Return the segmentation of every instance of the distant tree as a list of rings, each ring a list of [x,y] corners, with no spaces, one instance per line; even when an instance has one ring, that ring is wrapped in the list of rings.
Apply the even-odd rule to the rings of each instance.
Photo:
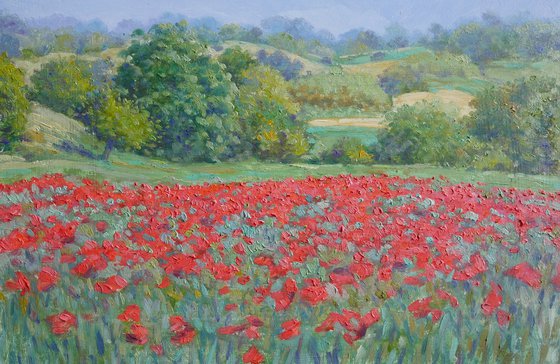
[[[238,110],[244,133],[252,147],[253,153],[262,158],[287,161],[299,158],[309,150],[309,144],[305,130],[305,125],[301,122],[296,120],[295,115],[299,110],[299,105],[291,101],[288,89],[288,85],[279,72],[269,67],[260,66],[245,70],[243,83],[240,87]]]
[[[450,41],[450,49],[457,53],[462,53],[468,56],[477,64],[483,72],[489,62],[511,56],[516,49],[517,39],[517,34],[509,27],[500,22],[489,20],[485,24],[475,23],[470,23],[459,27],[451,34]]]
[[[388,68],[378,76],[379,82],[381,87],[387,95],[396,96],[405,93],[416,91],[427,91],[427,83],[424,78],[424,74],[415,69],[410,64],[397,64]]]
[[[303,39],[297,38],[288,33],[284,32],[271,35],[267,38],[267,43],[276,48],[297,54],[302,56],[306,54],[306,43]]]
[[[498,147],[510,161],[507,165],[511,165],[512,170],[531,173],[557,173],[560,169],[560,107],[557,101],[560,97],[560,86],[557,79],[537,77],[531,77],[512,82],[500,87],[491,87],[480,92],[472,103],[476,109],[465,121],[471,133],[485,146],[481,154]]]
[[[251,27],[253,28],[249,29],[245,35],[244,41],[255,43],[259,43],[263,40],[261,38],[263,34],[263,33],[262,29],[258,27]]]
[[[378,137],[378,143],[374,148],[374,154],[379,161],[400,164],[427,163],[441,165],[455,165],[467,158],[465,143],[466,138],[463,127],[448,116],[435,105],[424,103],[411,106],[405,105],[392,112],[388,113],[386,117],[388,122],[387,128],[381,131]]]
[[[387,47],[395,49],[400,48],[407,47],[410,42],[408,38],[408,32],[404,27],[396,23],[389,25],[385,30],[385,39]]]
[[[55,35],[54,51],[59,52],[75,52],[78,48],[78,41],[75,35],[68,32],[64,32],[59,34]]]
[[[545,57],[554,51],[560,51],[560,24],[551,22],[539,21],[534,21],[522,24],[516,27],[515,31],[518,39],[517,46],[517,51],[522,56],[531,59],[539,59]]]
[[[79,60],[74,57],[72,58],[61,58],[57,60],[50,61],[42,65],[40,69],[31,76],[32,88],[31,94],[33,99],[55,111],[71,116],[83,111],[90,96],[96,89],[94,83],[92,71],[90,63]]]
[[[14,65],[5,53],[0,54],[0,151],[5,151],[11,149],[15,143],[21,139],[25,129],[26,115],[29,109],[29,104],[23,91],[25,86],[23,72]]]
[[[369,164],[374,161],[373,156],[368,152],[368,148],[357,138],[341,137],[343,138],[338,139],[335,144],[321,155],[321,160],[326,163],[357,164]]]
[[[96,137],[106,143],[102,158],[107,161],[114,148],[134,149],[137,150],[155,139],[155,126],[149,119],[149,115],[146,111],[141,111],[129,100],[121,100],[112,92],[108,92],[108,94],[103,96],[97,101],[97,105],[91,109],[89,117],[90,123],[88,125]]]
[[[279,71],[286,80],[290,80],[298,77],[303,69],[303,64],[298,60],[292,60],[286,55],[280,51],[276,51],[269,55],[265,50],[260,50],[257,54],[257,58],[260,63],[271,67]]]
[[[366,30],[359,33],[358,38],[357,36],[357,41],[363,44],[370,49],[373,50],[380,48],[380,47],[382,43],[381,38],[374,32],[370,30]]]
[[[258,61],[247,51],[242,49],[238,46],[226,49],[219,57],[218,59],[221,63],[225,65],[227,72],[231,74],[232,80],[236,85],[240,86],[243,80],[243,75],[246,70],[256,65]]]
[[[25,22],[15,14],[10,14],[0,13],[0,33],[16,35],[25,35],[29,33],[29,28]]]
[[[221,27],[218,33],[219,36],[222,41],[235,40],[241,40],[244,36],[245,32],[243,28],[241,26],[237,24],[232,23],[230,24],[226,24]]]
[[[10,34],[0,34],[0,53],[6,52],[9,57],[18,57],[21,55],[20,46],[20,42],[18,38]]]
[[[436,51],[441,52],[448,49],[449,45],[450,37],[450,32],[445,29],[442,25],[435,23],[430,26],[428,31],[429,35],[428,42],[427,40],[427,45],[431,48]]]
[[[152,120],[158,120],[161,127],[161,136],[156,150],[172,160],[192,160],[215,161],[234,156],[240,146],[239,125],[233,107],[235,92],[234,84],[229,80],[223,66],[209,54],[207,45],[201,42],[185,21],[177,24],[161,24],[153,26],[147,34],[135,38],[129,48],[124,52],[126,61],[119,67],[116,82],[129,100],[137,100],[138,107],[148,111]]]

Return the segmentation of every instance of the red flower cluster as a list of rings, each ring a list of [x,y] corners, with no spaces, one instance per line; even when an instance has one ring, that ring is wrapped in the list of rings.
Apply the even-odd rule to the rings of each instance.
[[[390,300],[403,300],[410,318],[438,320],[449,310],[461,310],[465,304],[464,290],[476,293],[475,312],[485,320],[494,317],[505,330],[512,317],[501,304],[511,298],[506,288],[517,280],[534,290],[550,285],[560,291],[560,263],[550,275],[543,262],[531,260],[521,263],[523,253],[536,245],[547,251],[560,249],[560,193],[482,188],[469,184],[453,185],[443,179],[424,179],[381,176],[345,176],[251,183],[206,184],[189,186],[114,185],[86,180],[74,184],[58,174],[0,186],[0,194],[7,196],[0,205],[0,221],[6,234],[0,237],[0,252],[12,266],[1,279],[10,296],[47,295],[63,292],[77,298],[72,285],[92,286],[101,299],[127,299],[114,318],[123,322],[126,342],[146,346],[153,322],[142,323],[140,307],[130,303],[142,301],[130,297],[142,287],[197,304],[207,304],[212,296],[216,319],[207,325],[221,335],[233,335],[252,344],[241,359],[248,363],[261,363],[265,358],[258,349],[263,331],[276,332],[268,317],[280,317],[277,338],[283,341],[298,337],[310,328],[319,334],[339,330],[349,345],[364,337],[368,329],[382,318],[379,310]],[[169,313],[170,341],[178,346],[192,343],[197,333],[192,325],[174,311]],[[48,318],[54,333],[61,336],[77,325],[76,317],[66,311]],[[150,342],[153,353],[163,355],[163,345]]]

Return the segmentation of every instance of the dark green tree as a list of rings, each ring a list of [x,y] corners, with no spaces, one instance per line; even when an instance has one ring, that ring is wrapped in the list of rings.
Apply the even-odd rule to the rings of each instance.
[[[240,130],[237,117],[234,112],[235,86],[228,78],[223,65],[210,56],[207,45],[200,41],[185,22],[175,24],[160,24],[153,27],[144,35],[139,34],[125,52],[125,62],[119,67],[116,82],[122,89],[126,98],[137,101],[139,107],[149,112],[151,119],[159,121],[162,135],[158,144],[158,152],[173,160],[194,160],[215,161],[234,156],[240,145]]]
[[[33,99],[55,111],[71,116],[83,111],[91,95],[96,89],[94,82],[92,68],[92,64],[79,60],[75,58],[60,59],[51,61],[42,65],[40,69],[31,76],[32,85],[32,90],[31,94]]]
[[[23,91],[25,86],[23,72],[14,65],[5,53],[0,54],[0,151],[5,151],[11,149],[16,141],[20,140],[25,130],[26,116],[29,108],[29,104]]]
[[[221,63],[225,65],[227,72],[231,74],[231,80],[238,86],[242,84],[243,78],[243,73],[248,69],[257,64],[257,60],[247,51],[242,49],[238,46],[226,49],[218,58]]]
[[[279,72],[267,66],[258,66],[247,70],[243,73],[244,83],[240,87],[240,96],[237,104],[244,134],[251,145],[254,154],[264,159],[287,161],[296,159],[307,153],[310,147],[305,130],[305,125],[294,117],[299,109],[299,105],[293,102],[289,96],[288,85]]]
[[[105,143],[105,148],[102,157],[106,161],[115,147],[117,148],[137,150],[155,139],[155,126],[150,120],[147,112],[138,110],[131,100],[120,100],[117,95],[109,91],[107,94],[99,98],[96,104],[89,113],[89,127],[97,138]]]
[[[478,94],[472,105],[477,109],[465,120],[470,132],[484,145],[480,154],[489,154],[491,150],[500,149],[507,158],[506,162],[511,170],[532,173],[557,173],[560,169],[560,107],[557,102],[560,98],[560,86],[557,79],[533,76],[508,83],[500,87],[491,87]]]
[[[424,102],[413,106],[405,105],[393,112],[388,113],[386,117],[388,122],[387,128],[381,131],[378,137],[378,143],[374,148],[374,154],[379,161],[400,164],[427,163],[441,165],[455,165],[463,161],[468,157],[465,149],[466,139],[463,127],[441,110],[434,104]]]

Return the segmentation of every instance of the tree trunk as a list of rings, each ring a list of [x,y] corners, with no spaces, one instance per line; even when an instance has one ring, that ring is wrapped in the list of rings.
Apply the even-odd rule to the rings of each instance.
[[[114,141],[111,139],[109,139],[106,144],[105,147],[102,157],[103,160],[108,161],[110,154],[113,151],[114,147]]]

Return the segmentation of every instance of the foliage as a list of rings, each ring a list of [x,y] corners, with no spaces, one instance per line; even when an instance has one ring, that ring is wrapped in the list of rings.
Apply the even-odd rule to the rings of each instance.
[[[374,160],[373,156],[368,152],[367,147],[363,145],[359,139],[355,138],[342,137],[328,150],[322,154],[321,159],[322,162],[330,163],[351,164],[371,164]]]
[[[19,57],[21,54],[20,46],[20,42],[18,38],[11,34],[0,33],[0,54],[6,52],[9,57]]]
[[[560,97],[560,87],[556,79],[534,76],[515,81],[500,87],[490,87],[479,93],[473,103],[476,110],[467,118],[466,122],[472,135],[482,142],[500,148],[510,161],[506,164],[513,166],[513,170],[534,173],[557,173],[560,169],[560,108],[557,101]]]
[[[288,92],[288,85],[279,72],[269,67],[259,66],[245,71],[243,75],[245,81],[240,87],[240,92],[238,104],[238,109],[244,133],[251,143],[254,153],[262,158],[286,161],[301,157],[310,149],[305,130],[304,124],[296,120],[295,116],[300,106],[292,101]]]
[[[378,143],[374,148],[374,154],[379,161],[400,164],[425,163],[443,165],[456,165],[468,158],[466,150],[466,137],[462,126],[439,109],[437,105],[424,102],[413,106],[406,105],[386,115],[388,123],[387,129],[381,131],[378,136]]]
[[[504,58],[512,55],[516,48],[517,40],[517,35],[511,28],[500,21],[495,21],[488,23],[470,23],[461,26],[454,30],[450,38],[450,49],[468,56],[483,69],[490,61]]]
[[[400,94],[416,91],[427,91],[428,86],[424,74],[414,69],[411,65],[407,64],[398,63],[383,71],[378,77],[380,86],[384,91],[387,94],[391,96],[396,96]]]
[[[231,80],[238,86],[242,84],[244,71],[256,65],[257,63],[256,59],[247,51],[238,46],[226,49],[218,58],[219,62],[225,65],[227,72],[231,74]]]
[[[119,100],[116,95],[110,92],[102,97],[89,113],[90,127],[96,137],[106,143],[103,159],[107,160],[111,152],[114,147],[128,149],[138,150],[149,142],[155,140],[155,127],[149,119],[147,112],[138,110],[131,100]]]
[[[131,45],[125,52],[126,62],[119,67],[116,82],[124,91],[127,98],[137,101],[139,107],[148,111],[152,119],[159,121],[162,133],[158,148],[162,155],[174,160],[194,160],[215,161],[234,156],[240,144],[239,127],[233,108],[235,87],[228,78],[221,64],[210,56],[206,45],[199,40],[193,32],[189,30],[186,21],[175,24],[159,24],[151,28],[149,32],[134,39]]]
[[[286,80],[291,80],[297,78],[300,74],[303,68],[303,64],[298,60],[292,60],[286,55],[280,51],[276,51],[270,54],[269,54],[264,50],[260,50],[257,54],[257,58],[260,63],[264,65],[269,66],[279,71]]]
[[[24,90],[25,86],[23,72],[14,65],[5,53],[0,55],[0,151],[5,151],[12,148],[14,143],[21,139],[25,129],[26,117],[29,108],[29,104],[25,96]]]
[[[344,72],[338,74],[329,74],[325,73],[305,77],[291,82],[289,90],[291,97],[303,107],[304,111],[315,109],[319,114],[314,116],[326,115],[337,110],[355,110],[359,114],[368,113],[384,111],[390,108],[390,101],[378,84],[375,76],[368,74],[356,74]]]
[[[53,60],[43,64],[40,69],[31,76],[33,86],[31,94],[33,99],[55,111],[71,116],[85,109],[87,101],[96,88],[94,84],[92,69],[91,64],[73,57],[63,59]]]

